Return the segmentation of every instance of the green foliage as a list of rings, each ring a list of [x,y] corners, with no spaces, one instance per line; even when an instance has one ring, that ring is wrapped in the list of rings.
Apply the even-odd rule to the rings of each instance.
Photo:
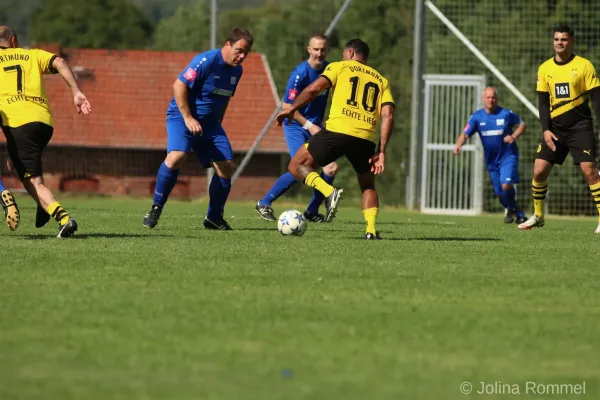
[[[58,42],[67,47],[96,48],[143,48],[149,44],[153,27],[139,8],[124,0],[47,0],[40,12],[35,15],[31,35],[32,40],[36,42]]]

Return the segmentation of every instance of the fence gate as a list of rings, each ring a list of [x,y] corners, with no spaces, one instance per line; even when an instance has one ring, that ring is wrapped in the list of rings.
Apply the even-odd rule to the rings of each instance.
[[[425,213],[472,215],[480,214],[482,210],[483,149],[478,135],[474,135],[463,147],[460,156],[454,156],[452,152],[457,138],[462,131],[470,115],[477,109],[482,107],[481,98],[485,85],[485,76],[473,75],[424,75],[424,90],[423,147],[421,177],[421,211]]]

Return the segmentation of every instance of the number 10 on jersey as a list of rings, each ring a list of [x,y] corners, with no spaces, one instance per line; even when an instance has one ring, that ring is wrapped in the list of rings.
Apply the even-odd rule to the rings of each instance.
[[[366,112],[371,113],[375,112],[378,96],[379,98],[380,88],[376,83],[369,81],[364,86],[362,89],[362,99],[361,103],[362,107]],[[359,108],[359,104],[357,100],[360,86],[360,81],[358,76],[354,76],[349,79],[351,86],[351,92],[350,97],[347,101],[347,105],[354,108]]]

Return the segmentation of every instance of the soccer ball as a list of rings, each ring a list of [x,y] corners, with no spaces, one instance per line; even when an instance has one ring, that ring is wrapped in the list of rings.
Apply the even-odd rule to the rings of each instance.
[[[285,236],[302,236],[305,232],[307,227],[307,223],[305,218],[303,214],[299,211],[291,209],[286,211],[281,214],[278,220],[278,229],[281,234]]]

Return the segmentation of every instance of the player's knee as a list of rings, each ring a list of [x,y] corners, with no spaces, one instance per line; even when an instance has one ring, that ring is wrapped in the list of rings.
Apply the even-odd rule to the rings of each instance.
[[[165,164],[168,168],[173,169],[180,169],[183,164],[186,158],[186,153],[182,151],[172,151],[167,154],[167,156],[165,160]]]
[[[233,176],[233,173],[235,169],[235,162],[232,160],[228,160],[224,161],[214,162],[213,165],[215,168],[217,175],[222,178],[229,179]]]
[[[503,191],[509,191],[513,189],[513,185],[511,184],[502,184],[501,186]],[[498,196],[498,193],[497,194]]]
[[[336,174],[338,169],[338,165],[337,162],[332,162],[324,167],[323,170],[325,174],[331,177],[334,177]]]
[[[589,185],[590,184],[594,184],[600,181],[600,177],[598,173],[598,169],[596,167],[590,166],[589,167],[583,168],[584,167],[581,168],[585,178]]]

